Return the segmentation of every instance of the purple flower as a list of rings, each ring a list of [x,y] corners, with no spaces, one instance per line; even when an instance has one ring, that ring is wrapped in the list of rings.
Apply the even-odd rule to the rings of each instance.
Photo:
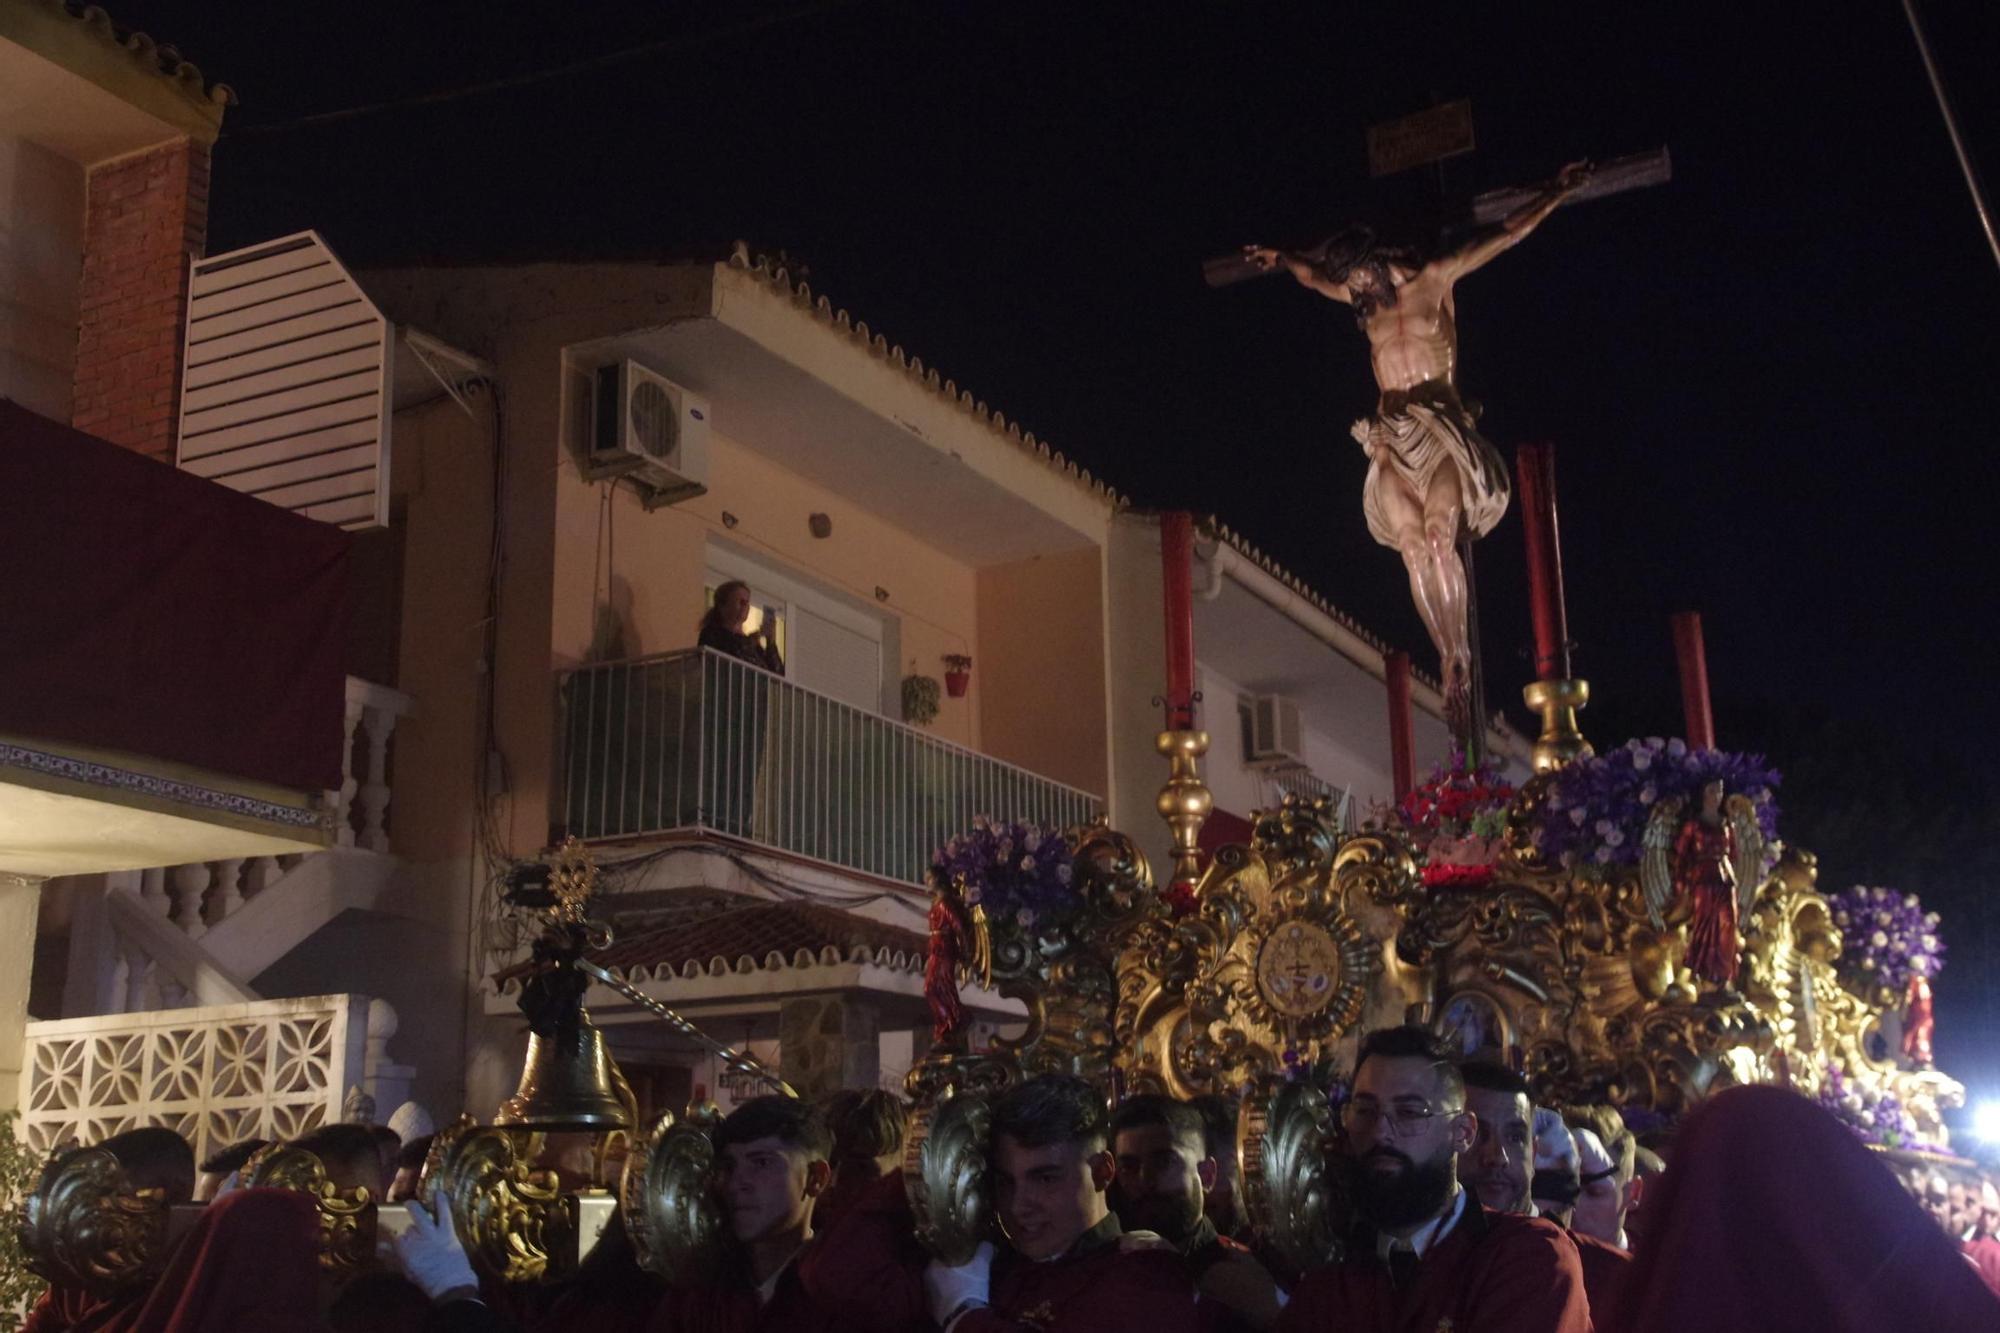
[[[1934,977],[1941,969],[1945,946],[1938,931],[1938,914],[1925,912],[1915,895],[1907,895],[1882,887],[1855,886],[1843,893],[1828,896],[1833,918],[1844,934],[1844,948],[1839,966],[1844,975],[1868,993],[1881,986],[1897,991],[1907,986],[1912,976]]]
[[[1598,756],[1573,762],[1558,771],[1537,817],[1536,831],[1542,834],[1539,846],[1544,856],[1565,865],[1583,864],[1590,874],[1615,873],[1618,867],[1637,866],[1644,846],[1641,836],[1657,805],[1674,798],[1692,804],[1704,784],[1720,778],[1727,792],[1751,798],[1768,858],[1774,857],[1779,810],[1767,797],[1780,778],[1757,756],[1707,750],[1691,752],[1683,741],[1636,740]]]

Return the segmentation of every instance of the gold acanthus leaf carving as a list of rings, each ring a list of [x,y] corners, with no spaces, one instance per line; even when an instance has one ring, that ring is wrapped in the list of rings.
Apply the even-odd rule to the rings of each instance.
[[[457,1235],[474,1263],[492,1276],[507,1282],[536,1281],[564,1274],[576,1251],[577,1222],[574,1199],[562,1192],[556,1173],[533,1167],[546,1139],[540,1132],[479,1126],[467,1116],[437,1135],[419,1190],[419,1199],[429,1207],[441,1196],[449,1199]]]

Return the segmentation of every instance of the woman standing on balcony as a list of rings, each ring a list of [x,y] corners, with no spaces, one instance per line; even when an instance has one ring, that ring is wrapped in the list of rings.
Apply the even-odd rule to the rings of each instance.
[[[730,835],[752,837],[757,829],[766,722],[774,707],[777,685],[741,671],[723,671],[719,680],[712,664],[703,665],[704,691],[714,690],[714,730],[707,738],[710,748],[700,822]],[[744,581],[728,580],[716,588],[713,603],[700,624],[698,645],[782,678],[786,667],[775,645],[768,618],[761,620],[755,633],[745,633],[752,607],[752,593]]]
[[[755,635],[744,631],[752,606],[752,596],[747,584],[739,580],[730,580],[716,588],[713,604],[701,621],[698,640],[699,646],[714,649],[751,665],[780,676],[785,674],[784,662],[772,640],[768,623],[761,624]]]

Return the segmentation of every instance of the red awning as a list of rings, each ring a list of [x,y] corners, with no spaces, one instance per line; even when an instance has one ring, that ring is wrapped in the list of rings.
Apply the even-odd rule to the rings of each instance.
[[[340,786],[344,737],[344,649],[349,537],[345,533],[158,463],[0,399],[0,734],[121,751],[298,790],[316,791]]]

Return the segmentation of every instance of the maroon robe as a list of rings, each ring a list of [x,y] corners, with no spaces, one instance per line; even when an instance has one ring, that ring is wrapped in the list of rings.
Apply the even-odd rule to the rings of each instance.
[[[233,1190],[207,1205],[191,1230],[179,1241],[143,1304],[105,1327],[123,1333],[305,1333],[324,1328],[317,1315],[320,1287],[318,1214],[310,1196],[288,1190],[259,1188]]]
[[[45,1290],[20,1326],[20,1333],[87,1333],[110,1326],[125,1313],[135,1309],[148,1293],[144,1287],[115,1297],[100,1297],[76,1287],[58,1283]]]
[[[1469,1198],[1456,1226],[1426,1251],[1409,1286],[1398,1292],[1377,1253],[1373,1231],[1357,1231],[1347,1260],[1304,1275],[1276,1327],[1286,1333],[1592,1333],[1578,1250],[1561,1229],[1544,1219],[1493,1212]]]
[[[1632,1256],[1630,1252],[1589,1234],[1573,1230],[1568,1235],[1579,1251],[1585,1288],[1596,1333],[1617,1333],[1612,1321],[1613,1292],[1631,1266]]]
[[[1615,1295],[1612,1326],[1620,1333],[1766,1333],[1778,1329],[1808,1329],[1816,1333],[2000,1329],[2000,1306],[1959,1251],[1881,1162],[1832,1116],[1795,1092],[1772,1086],[1743,1086],[1720,1091],[1690,1114],[1677,1137],[1672,1167],[1645,1198],[1646,1238]]]
[[[784,1268],[769,1302],[760,1305],[756,1289],[737,1264],[715,1284],[669,1288],[655,1308],[648,1333],[866,1333],[865,1326],[848,1324],[808,1294],[800,1276],[804,1251]]]
[[[1064,1257],[1035,1263],[1003,1247],[993,1265],[990,1307],[972,1309],[952,1325],[952,1333],[1106,1333],[1110,1330],[1138,1330],[1144,1333],[1202,1333],[1193,1290],[1180,1255],[1161,1249],[1120,1252],[1121,1229],[1114,1213],[1086,1232]]]
[[[1197,1310],[1204,1333],[1249,1333],[1259,1325],[1240,1311],[1244,1308],[1255,1309],[1270,1301],[1270,1308],[1278,1308],[1278,1284],[1247,1244],[1219,1235],[1211,1220],[1204,1216],[1181,1248],[1189,1278],[1194,1282],[1197,1295]]]
[[[1962,1242],[1962,1250],[1987,1286],[1996,1296],[2000,1296],[2000,1241],[1988,1237],[1970,1241]]]
[[[808,1294],[841,1319],[875,1333],[926,1333],[933,1328],[922,1278],[930,1257],[914,1237],[915,1221],[900,1172],[883,1175],[847,1205],[801,1256],[797,1266]]]

